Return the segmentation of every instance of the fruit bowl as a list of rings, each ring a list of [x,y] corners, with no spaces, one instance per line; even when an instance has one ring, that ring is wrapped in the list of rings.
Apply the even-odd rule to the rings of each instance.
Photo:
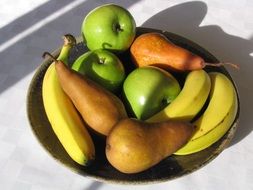
[[[154,183],[171,180],[193,172],[198,169],[204,166],[218,156],[228,145],[235,133],[238,121],[240,108],[238,92],[236,90],[238,102],[238,108],[235,120],[226,134],[218,141],[208,148],[196,153],[184,156],[174,155],[168,157],[153,167],[143,172],[132,174],[125,174],[118,171],[110,165],[105,156],[105,139],[99,137],[94,134],[92,136],[96,149],[96,159],[89,165],[85,167],[78,164],[73,161],[66,152],[54,133],[48,120],[44,109],[42,97],[42,83],[44,75],[47,69],[52,62],[45,59],[37,70],[30,84],[27,99],[27,112],[32,131],[42,146],[50,155],[62,164],[78,174],[95,179],[95,180],[114,183],[133,184],[141,184]],[[191,41],[173,33],[147,28],[138,27],[137,30],[137,35],[149,32],[158,32],[162,33],[175,44],[185,48],[202,57],[206,62],[215,63],[219,62],[215,57],[203,48]],[[78,37],[76,46],[71,51],[69,59],[69,62],[72,63],[82,54],[87,51],[87,47],[82,42],[82,38]],[[223,67],[212,67],[204,69],[208,71],[218,71],[224,73],[233,83],[233,81],[227,70]],[[119,56],[126,63],[130,63],[130,59],[129,52],[125,52]],[[125,65],[126,72],[128,73],[135,68],[134,67]],[[60,53],[60,48],[51,53],[56,56]]]

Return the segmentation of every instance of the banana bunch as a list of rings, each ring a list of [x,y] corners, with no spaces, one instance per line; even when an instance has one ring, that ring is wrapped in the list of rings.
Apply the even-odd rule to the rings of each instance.
[[[210,146],[217,141],[228,131],[230,127],[233,123],[237,113],[238,106],[238,102],[236,93],[234,87],[232,83],[224,74],[217,72],[210,72],[209,75],[211,79],[211,85],[210,100],[208,105],[202,116],[194,122],[197,128],[195,133],[185,146],[184,146],[175,153],[177,155],[185,155],[197,152],[202,150]]]
[[[208,97],[210,91],[211,85],[211,83],[209,75],[203,70],[194,70],[196,71],[192,71],[187,75],[183,88],[178,96],[164,109],[153,116],[146,121],[150,122],[154,122],[165,121],[169,119],[173,120],[177,120],[190,121],[194,118],[204,105]]]
[[[59,82],[55,67],[55,63],[52,63],[47,70],[44,77],[42,87],[42,94],[43,102],[46,114],[51,125],[56,135],[68,154],[73,160],[82,165],[86,165],[88,161],[94,159],[95,153],[95,148],[92,140],[84,124],[72,102],[62,89]],[[69,51],[74,44],[75,40],[73,36],[67,35],[64,38],[64,44],[60,53],[58,59],[67,64],[67,58],[69,54]]]
[[[174,101],[165,108],[147,120],[149,122],[154,122],[170,120],[176,120],[191,121],[196,116],[208,100],[207,107],[204,112],[194,123],[196,127],[196,131],[188,143],[176,152],[173,154],[180,155],[186,155],[200,151],[210,146],[221,138],[229,129],[235,119],[238,107],[237,96],[233,84],[224,74],[217,72],[206,73],[204,70],[195,70],[197,71],[192,71],[187,75],[183,89]]]

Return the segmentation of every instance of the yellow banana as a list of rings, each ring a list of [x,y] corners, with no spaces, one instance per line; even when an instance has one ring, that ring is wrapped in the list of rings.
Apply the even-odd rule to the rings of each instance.
[[[228,131],[235,119],[237,112],[238,107],[238,103],[236,93],[233,85],[231,82],[224,74],[216,72],[211,72],[213,73],[209,73],[211,79],[212,87],[211,85],[210,100],[209,104],[203,115],[194,123],[197,127],[197,131],[185,146],[184,146],[173,154],[180,155],[185,155],[197,152],[202,150],[210,146],[217,141]]]
[[[200,127],[200,129],[193,135],[192,139],[195,139],[199,137],[213,129],[213,127],[218,125],[221,122],[231,109],[232,106],[234,102],[234,89],[233,85],[229,79],[223,74],[218,72],[209,73],[211,80],[211,82],[210,101],[207,108],[203,114],[195,123],[196,125]]]
[[[58,79],[55,67],[55,63],[52,63],[49,67],[46,72],[43,80],[42,91],[43,102],[48,119],[56,135],[68,154],[73,160],[82,165],[86,165],[88,161],[94,159],[95,153],[95,148],[92,140],[83,122],[73,104],[69,98],[64,92],[61,87]],[[74,37],[69,36],[65,36],[65,42],[58,59],[63,61],[66,63],[67,58],[69,54],[69,51],[73,44]]]
[[[195,139],[192,139],[184,146],[175,153],[173,154],[180,155],[185,155],[194,153],[202,150],[209,147],[210,146],[220,139],[229,129],[232,125],[234,121],[235,117],[237,113],[238,103],[236,98],[233,105],[232,106],[230,111],[229,112],[220,123],[211,130],[205,134]]]
[[[169,119],[178,120],[191,121],[197,114],[201,109],[205,103],[209,94],[211,85],[210,79],[208,74],[203,70],[195,70],[197,71],[192,71],[187,75],[184,86],[182,90],[175,100],[174,100],[166,107],[161,111],[156,114],[147,120],[148,122],[152,122],[165,121]]]

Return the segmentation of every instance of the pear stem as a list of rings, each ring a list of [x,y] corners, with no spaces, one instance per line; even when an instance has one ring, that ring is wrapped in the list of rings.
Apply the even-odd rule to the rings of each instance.
[[[239,66],[236,64],[228,62],[213,63],[206,63],[205,61],[205,65],[217,67],[227,65],[231,66],[236,69],[239,69]]]
[[[44,52],[42,56],[44,58],[46,58],[48,56],[49,57],[56,62],[58,61],[53,55],[48,52]]]

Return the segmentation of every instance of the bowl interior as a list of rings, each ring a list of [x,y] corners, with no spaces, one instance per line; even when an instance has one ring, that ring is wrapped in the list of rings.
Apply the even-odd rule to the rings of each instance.
[[[168,157],[155,166],[143,172],[135,174],[123,174],[112,167],[107,160],[104,153],[105,147],[105,140],[91,133],[96,147],[96,158],[93,163],[86,167],[81,166],[74,162],[68,155],[58,140],[54,133],[48,120],[44,109],[42,97],[42,83],[44,75],[51,62],[44,60],[36,72],[32,80],[28,91],[27,102],[27,111],[28,117],[32,130],[40,143],[49,153],[52,156],[58,161],[75,172],[85,176],[91,177],[97,180],[116,183],[128,183],[135,184],[152,183],[170,180],[190,173],[205,165],[213,159],[224,150],[228,143],[229,143],[235,132],[239,115],[239,109],[235,120],[229,131],[218,141],[208,148],[200,152],[185,156],[181,156],[173,155]],[[219,62],[215,57],[203,48],[191,41],[175,34],[148,28],[137,28],[137,35],[149,32],[159,32],[165,34],[169,40],[178,45],[185,48],[202,57],[207,62],[214,63]],[[80,37],[76,46],[71,51],[69,62],[72,63],[82,54],[87,51],[87,47],[82,42],[81,36]],[[125,65],[126,72],[129,72],[134,69],[134,66],[129,66],[131,61],[128,51],[120,55],[120,57]],[[208,71],[218,71],[223,73],[232,80],[231,77],[224,67],[208,67],[204,69]],[[59,53],[60,49],[53,52],[56,57]],[[179,75],[175,77],[181,77]]]

